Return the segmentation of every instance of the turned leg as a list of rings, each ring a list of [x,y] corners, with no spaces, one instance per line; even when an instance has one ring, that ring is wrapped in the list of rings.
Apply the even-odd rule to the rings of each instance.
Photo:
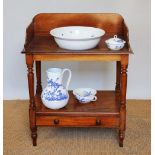
[[[26,55],[26,62],[28,70],[28,79],[29,95],[29,99],[30,97],[29,103],[30,101],[29,110],[29,119],[30,123],[31,135],[33,142],[33,146],[36,146],[37,134],[37,130],[35,118],[35,111],[36,109],[34,99],[34,80],[33,65],[33,61],[34,63],[32,55]]]
[[[125,137],[126,123],[126,97],[127,81],[127,72],[128,60],[128,56],[126,56],[122,58],[121,63],[121,82],[120,86],[121,90],[120,93],[121,91],[120,98],[120,119],[119,134],[119,146],[122,147],[123,147],[123,141]]]
[[[118,61],[116,63],[116,82],[115,91],[118,93],[120,93],[120,82],[121,68],[121,63],[122,62]]]
[[[41,61],[37,61],[35,62],[36,64],[36,75],[37,83],[36,94],[40,95],[42,91],[41,80]]]

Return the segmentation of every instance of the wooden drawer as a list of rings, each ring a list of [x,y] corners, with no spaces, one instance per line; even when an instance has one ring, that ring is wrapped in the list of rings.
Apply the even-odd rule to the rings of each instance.
[[[90,127],[88,126],[96,127],[94,126],[99,127],[97,126],[106,127],[116,127],[116,129],[119,125],[119,118],[117,117],[64,117],[60,116],[62,117],[56,116],[37,116],[36,119],[36,125],[41,126],[61,126],[68,127],[66,126],[70,127],[72,126],[85,127]]]

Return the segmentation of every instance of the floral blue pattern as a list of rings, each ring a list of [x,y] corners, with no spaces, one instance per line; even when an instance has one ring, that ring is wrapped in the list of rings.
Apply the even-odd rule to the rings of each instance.
[[[50,101],[58,101],[65,100],[69,97],[68,96],[67,94],[63,94],[59,88],[62,88],[62,84],[60,84],[57,82],[56,81],[60,79],[58,77],[55,82],[51,79],[47,79],[47,87],[50,89],[46,89],[43,94],[44,99]]]
[[[85,97],[92,95],[90,90],[88,93],[86,90],[84,96]]]
[[[79,101],[79,102],[83,103],[87,102],[86,99],[79,96],[76,96]]]
[[[119,38],[115,39],[115,42],[119,43],[123,43],[123,40],[121,39],[117,39]]]

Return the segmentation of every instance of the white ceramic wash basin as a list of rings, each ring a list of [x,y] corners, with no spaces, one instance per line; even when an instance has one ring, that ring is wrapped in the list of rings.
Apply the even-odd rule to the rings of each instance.
[[[82,26],[69,26],[65,27],[61,27],[57,28],[51,30],[50,33],[54,38],[59,47],[64,49],[73,50],[85,50],[95,48],[99,42],[101,38],[105,33],[105,31],[99,28],[90,27]]]

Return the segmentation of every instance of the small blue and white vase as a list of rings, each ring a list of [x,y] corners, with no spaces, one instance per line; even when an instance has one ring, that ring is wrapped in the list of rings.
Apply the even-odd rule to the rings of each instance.
[[[71,70],[67,69],[55,68],[50,68],[46,71],[47,73],[47,84],[46,88],[42,91],[41,98],[43,103],[47,108],[54,109],[59,109],[67,105],[69,99],[68,88],[71,78]],[[66,85],[66,87],[63,87],[62,83],[63,73],[67,71],[69,72],[69,76]]]

